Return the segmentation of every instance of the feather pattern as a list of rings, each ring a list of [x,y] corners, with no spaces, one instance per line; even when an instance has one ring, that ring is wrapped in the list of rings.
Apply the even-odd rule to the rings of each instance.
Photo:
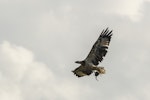
[[[82,66],[83,65],[80,66],[73,71],[72,71],[76,76],[81,77],[87,75],[89,75],[93,72],[91,68],[90,67]]]
[[[93,63],[94,65],[98,65],[100,61],[101,62],[103,60],[103,56],[104,58],[107,52],[108,47],[111,39],[112,34],[112,30],[110,31],[109,32],[108,28],[104,30],[103,30],[101,34],[93,46],[90,52],[85,60],[85,61],[89,63]]]

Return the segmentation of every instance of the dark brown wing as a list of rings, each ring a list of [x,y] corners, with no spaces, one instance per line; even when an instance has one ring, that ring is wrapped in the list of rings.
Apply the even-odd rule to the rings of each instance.
[[[94,65],[98,65],[100,61],[101,62],[102,61],[104,56],[106,55],[107,51],[111,38],[112,34],[112,30],[110,31],[109,32],[108,28],[104,30],[101,32],[101,34],[98,39],[93,46],[89,54],[85,60],[86,61],[89,63],[93,63]]]
[[[89,69],[85,66],[81,66],[83,65],[80,66],[73,71],[72,71],[76,76],[81,77],[88,75],[89,75],[93,72],[92,69]]]

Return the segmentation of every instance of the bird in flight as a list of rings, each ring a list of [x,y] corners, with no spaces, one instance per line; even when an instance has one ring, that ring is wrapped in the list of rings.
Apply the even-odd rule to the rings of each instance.
[[[112,29],[110,32],[108,28],[104,29],[101,33],[99,37],[93,46],[90,52],[86,58],[84,59],[86,60],[78,61],[74,62],[80,64],[80,66],[74,70],[72,71],[76,76],[81,77],[88,75],[91,75],[94,71],[96,79],[97,79],[97,76],[101,74],[105,74],[106,70],[105,71],[104,67],[102,67],[98,66],[100,61],[101,63],[106,54],[107,52],[107,51],[112,35]]]

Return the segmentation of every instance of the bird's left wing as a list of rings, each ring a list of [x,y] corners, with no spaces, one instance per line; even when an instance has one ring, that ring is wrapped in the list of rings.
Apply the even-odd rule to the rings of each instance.
[[[106,55],[107,51],[111,38],[112,34],[112,30],[110,31],[109,32],[108,28],[104,30],[103,30],[100,35],[98,39],[93,46],[90,52],[85,60],[86,61],[89,63],[93,63],[94,65],[98,65],[100,61],[101,62],[102,61],[104,56]]]
[[[88,75],[90,75],[93,71],[92,70],[88,70],[86,67],[81,65],[82,66],[80,66],[73,71],[72,71],[76,76],[81,77]]]

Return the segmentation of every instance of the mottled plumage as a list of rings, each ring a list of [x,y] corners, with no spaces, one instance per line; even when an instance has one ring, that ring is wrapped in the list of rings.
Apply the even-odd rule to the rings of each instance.
[[[72,71],[76,76],[81,77],[86,75],[90,75],[94,70],[95,72],[95,76],[98,76],[100,74],[104,74],[105,72],[105,71],[104,67],[99,67],[97,66],[99,63],[100,62],[103,60],[103,56],[104,58],[107,52],[108,47],[112,36],[112,29],[110,32],[107,27],[106,29],[104,29],[101,33],[99,37],[93,46],[90,52],[86,58],[85,60],[81,61],[77,61],[75,62],[81,64],[80,66],[73,71]]]

